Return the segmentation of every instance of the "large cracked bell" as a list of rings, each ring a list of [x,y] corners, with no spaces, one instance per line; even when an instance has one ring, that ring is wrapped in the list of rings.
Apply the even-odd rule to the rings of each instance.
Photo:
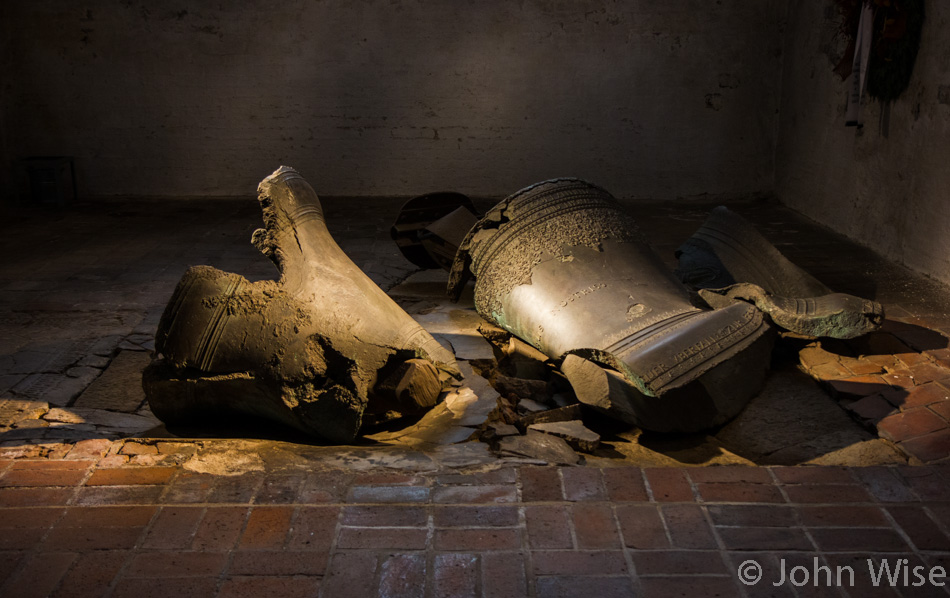
[[[157,359],[147,368],[142,381],[152,410],[164,423],[179,424],[217,418],[232,412],[263,416],[331,441],[348,442],[356,436],[367,412],[413,412],[432,406],[451,377],[460,377],[453,356],[380,289],[344,254],[328,232],[318,197],[308,183],[294,170],[283,166],[261,182],[258,191],[266,228],[255,231],[252,242],[278,266],[280,280],[251,282],[241,276],[206,266],[191,267],[183,276],[165,310],[156,333]]]
[[[468,278],[475,275],[475,304],[479,313],[561,363],[580,400],[618,418],[655,431],[694,431],[718,425],[733,417],[760,388],[768,366],[773,336],[759,309],[740,302],[717,311],[695,308],[686,289],[643,240],[632,218],[606,191],[579,179],[555,179],[528,187],[502,201],[474,226],[460,247],[450,275],[449,294],[457,296]]]

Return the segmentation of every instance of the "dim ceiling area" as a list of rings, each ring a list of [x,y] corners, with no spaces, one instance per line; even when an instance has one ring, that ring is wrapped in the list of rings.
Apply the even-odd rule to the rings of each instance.
[[[95,0],[78,3],[39,0],[0,3],[0,165],[0,190],[5,201],[23,200],[25,157],[73,156],[79,197],[149,197],[244,196],[279,164],[291,164],[323,195],[407,197],[435,190],[453,190],[480,197],[501,197],[535,181],[558,176],[584,177],[628,201],[770,197],[891,259],[945,283],[950,281],[950,97],[950,6],[938,0],[924,0],[926,18],[909,88],[888,106],[866,99],[863,128],[845,127],[845,107],[850,84],[833,71],[846,49],[835,1],[700,2],[455,2],[345,0],[281,3],[258,0],[217,4]]]

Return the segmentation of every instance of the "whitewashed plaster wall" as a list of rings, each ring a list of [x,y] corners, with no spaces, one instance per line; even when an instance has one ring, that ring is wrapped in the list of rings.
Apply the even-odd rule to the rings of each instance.
[[[842,82],[832,71],[840,46],[834,42],[834,10],[830,2],[792,2],[788,13],[780,123],[776,157],[776,194],[786,205],[875,250],[885,256],[950,284],[950,1],[928,0],[920,47],[909,88],[891,106],[886,136],[880,124],[882,105],[873,99],[864,107],[865,125],[861,130],[845,126],[844,114],[850,81]]]
[[[418,0],[240,0],[224,2],[117,0],[2,0],[0,14],[6,33],[3,69],[3,165],[22,155],[75,155],[82,194],[136,196],[251,195],[258,181],[282,163],[297,167],[322,195],[411,195],[445,188],[481,196],[502,196],[539,179],[568,175],[587,177],[622,197],[667,199],[705,194],[732,196],[772,191],[786,0],[673,0],[655,1],[465,0],[445,2]]]

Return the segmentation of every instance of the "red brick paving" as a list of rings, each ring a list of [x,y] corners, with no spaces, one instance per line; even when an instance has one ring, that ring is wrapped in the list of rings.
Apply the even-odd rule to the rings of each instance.
[[[881,330],[852,341],[818,340],[799,351],[799,360],[804,370],[828,388],[854,417],[871,428],[910,457],[912,463],[931,463],[950,458],[950,339],[933,329],[928,329],[928,323],[920,318],[900,318],[887,320]]]
[[[898,443],[935,432],[942,429],[946,426],[946,421],[926,407],[913,407],[887,417],[878,423],[878,428],[882,436]]]
[[[0,505],[0,596],[203,596],[334,597],[388,595],[430,597],[552,596],[795,595],[787,588],[745,587],[734,573],[740,562],[756,557],[774,576],[781,560],[810,567],[815,556],[823,563],[865,565],[866,558],[903,558],[913,564],[950,564],[950,466],[847,468],[826,467],[610,468],[511,467],[478,475],[356,476],[342,472],[288,472],[224,477],[200,476],[175,468],[127,467],[103,470],[87,459],[55,462],[23,461],[2,463],[0,492],[34,492],[29,503]],[[154,487],[158,491],[145,495],[100,495],[98,505],[86,505],[84,489],[100,490],[102,481],[128,483],[114,488]],[[315,476],[335,482],[322,494],[308,486]],[[889,588],[873,588],[861,579],[862,595],[888,595]],[[178,502],[185,487],[202,489],[189,504]],[[260,496],[272,496],[278,486],[281,504],[264,504]],[[127,504],[130,496],[144,497],[139,504]],[[244,483],[254,491],[239,491]]]

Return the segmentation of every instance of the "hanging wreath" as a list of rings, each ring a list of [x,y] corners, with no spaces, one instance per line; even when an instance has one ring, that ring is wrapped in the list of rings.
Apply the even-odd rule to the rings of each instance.
[[[870,0],[874,10],[874,25],[867,71],[867,91],[870,96],[885,102],[893,101],[908,87],[919,47],[924,14],[924,0]],[[835,0],[842,18],[839,32],[848,37],[849,45],[841,61],[834,69],[844,81],[850,74],[855,46],[855,38],[863,0]]]

